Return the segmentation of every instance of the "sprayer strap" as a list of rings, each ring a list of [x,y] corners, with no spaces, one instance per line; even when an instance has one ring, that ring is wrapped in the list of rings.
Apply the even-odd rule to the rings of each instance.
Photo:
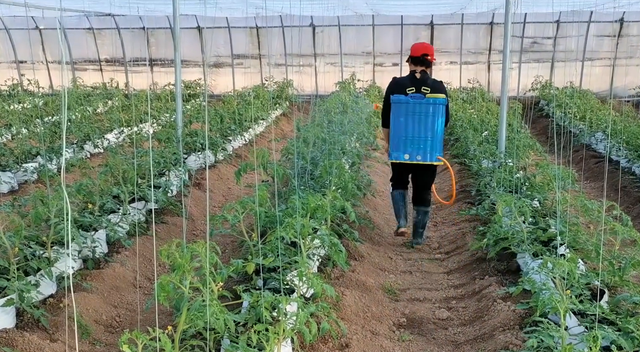
[[[424,94],[426,97],[431,91],[430,86],[432,81],[432,77],[427,74],[427,78],[426,85],[422,85],[420,88],[420,93]],[[415,93],[418,89],[414,86],[415,87],[410,87],[406,89],[406,93],[409,94]],[[417,80],[424,84],[424,82],[421,78]]]

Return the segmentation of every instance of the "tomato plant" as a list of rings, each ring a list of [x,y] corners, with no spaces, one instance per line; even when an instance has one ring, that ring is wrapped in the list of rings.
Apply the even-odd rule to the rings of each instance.
[[[510,102],[505,159],[500,159],[495,146],[497,140],[499,108],[493,96],[481,87],[477,81],[471,81],[471,86],[452,90],[450,94],[453,117],[446,138],[447,144],[456,161],[467,168],[474,182],[472,190],[478,201],[473,213],[485,219],[485,223],[478,231],[475,247],[485,249],[490,257],[503,253],[526,254],[540,260],[539,271],[551,279],[550,284],[525,277],[511,291],[516,294],[524,289],[532,291],[532,298],[523,302],[521,306],[531,308],[532,315],[524,329],[527,336],[526,351],[574,350],[568,336],[566,314],[571,311],[587,330],[582,340],[590,350],[599,350],[605,342],[617,350],[636,350],[640,345],[638,334],[640,303],[640,286],[630,278],[640,269],[638,242],[640,237],[628,218],[616,204],[589,199],[580,189],[575,172],[553,162],[531,134],[522,120],[520,102]],[[548,102],[555,98],[557,105],[579,109],[583,102],[559,93],[542,92],[542,88],[537,88]],[[593,298],[597,280],[612,296],[605,308]],[[560,317],[556,324],[546,318],[550,315]]]
[[[129,93],[120,90],[116,81],[105,84],[88,86],[78,82],[68,89],[69,140],[79,143],[92,140],[117,127],[141,125],[149,121],[165,121],[151,135],[145,130],[136,131],[121,144],[106,149],[99,163],[80,161],[68,165],[68,172],[75,173],[73,181],[66,179],[66,192],[62,186],[62,180],[46,168],[41,170],[43,187],[26,196],[15,197],[0,208],[0,237],[12,260],[0,260],[0,298],[17,294],[11,303],[41,318],[43,312],[21,292],[33,291],[34,286],[25,284],[25,278],[50,267],[58,261],[59,249],[65,246],[66,238],[71,236],[73,244],[83,248],[92,240],[90,234],[106,229],[108,242],[121,241],[128,245],[127,233],[135,231],[131,226],[113,223],[112,218],[131,215],[130,204],[143,201],[155,203],[159,207],[178,208],[176,200],[168,195],[168,190],[175,186],[163,178],[167,173],[181,168],[185,155],[181,155],[176,142],[176,127],[172,117],[175,112],[172,85]],[[199,142],[210,138],[209,151],[214,155],[227,151],[226,145],[258,123],[270,119],[274,110],[285,110],[293,98],[292,82],[268,80],[267,83],[226,94],[219,100],[210,100],[205,104],[206,88],[201,81],[184,81],[185,126],[204,125],[209,119],[209,130],[193,129],[196,133],[185,133],[183,153],[204,152],[205,145]],[[12,114],[0,127],[12,131],[26,131],[20,136],[6,140],[0,152],[56,159],[61,152],[61,127],[56,119],[48,119],[47,114],[61,113],[60,93],[48,94],[37,88],[37,82],[32,82],[32,91],[19,90],[13,83],[0,92],[6,97]],[[47,143],[21,150],[21,140],[27,142],[39,138]],[[27,160],[0,157],[6,168]],[[65,192],[69,200],[71,220],[66,222]],[[91,261],[97,259],[92,251],[83,251],[83,259]],[[144,226],[138,226],[137,230],[144,230]]]
[[[160,297],[169,297],[163,304],[174,311],[176,318],[172,330],[129,331],[123,335],[120,346],[123,351],[153,351],[157,349],[156,340],[162,341],[164,351],[218,351],[222,345],[225,351],[271,351],[289,338],[297,346],[310,343],[326,333],[337,334],[345,329],[335,316],[328,301],[337,294],[318,272],[319,260],[326,267],[335,266],[348,267],[346,252],[341,239],[357,239],[356,226],[361,220],[356,210],[362,197],[368,192],[371,181],[364,169],[365,158],[376,143],[377,120],[379,112],[373,112],[371,99],[382,99],[375,85],[359,90],[355,76],[338,84],[338,90],[325,99],[315,102],[307,122],[296,124],[296,134],[283,149],[279,160],[273,160],[270,150],[257,150],[255,159],[240,166],[236,175],[239,180],[246,172],[257,171],[271,180],[257,186],[254,194],[224,207],[221,214],[212,216],[212,236],[228,233],[239,237],[244,248],[243,256],[226,265],[220,264],[214,247],[206,252],[215,263],[210,265],[212,271],[200,272],[202,265],[190,254],[198,248],[206,248],[206,242],[196,242],[181,246],[173,245],[164,249],[172,255],[164,257],[170,267],[179,266],[160,279],[159,283],[180,282],[172,285],[158,284],[157,293]],[[185,284],[197,277],[211,283],[206,290],[192,291],[187,297]],[[200,303],[206,299],[212,300],[211,306],[226,309],[208,310]],[[178,330],[189,331],[193,334],[170,340]],[[226,298],[219,295],[215,281],[229,294]],[[197,325],[182,317],[193,315],[198,319]],[[222,272],[227,276],[221,279],[212,279]]]
[[[623,167],[629,169],[640,176],[640,130],[638,111],[631,104],[624,104],[619,107],[614,105],[614,101],[603,102],[594,92],[580,88],[571,82],[563,87],[556,87],[549,81],[538,76],[532,85],[530,91],[537,95],[541,100],[540,106],[545,113],[551,117],[556,124],[574,133],[580,143],[586,144],[606,157],[610,157],[620,162]]]

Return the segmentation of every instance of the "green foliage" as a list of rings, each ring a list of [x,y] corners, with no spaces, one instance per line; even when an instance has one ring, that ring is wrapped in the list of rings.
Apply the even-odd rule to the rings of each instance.
[[[176,127],[170,116],[175,115],[174,88],[170,85],[158,89],[128,93],[119,89],[116,82],[106,85],[86,86],[78,83],[69,89],[69,116],[76,115],[69,124],[78,131],[70,141],[90,140],[118,127],[140,125],[151,120],[157,122],[162,116],[166,121],[151,135],[142,131],[134,134],[122,144],[106,150],[99,163],[80,162],[68,166],[74,174],[74,182],[67,182],[65,191],[59,176],[48,170],[41,170],[41,178],[46,185],[26,196],[16,197],[2,205],[0,212],[0,298],[16,293],[18,297],[10,302],[38,317],[43,317],[43,313],[25,295],[35,289],[25,278],[51,266],[60,259],[54,255],[54,247],[64,247],[69,236],[74,244],[83,245],[91,232],[106,228],[108,242],[121,241],[128,245],[128,240],[115,235],[114,225],[106,217],[124,208],[123,215],[127,215],[129,204],[140,201],[152,202],[162,208],[177,208],[175,199],[167,195],[170,184],[163,178],[169,170],[181,170],[182,158],[176,142]],[[214,156],[227,151],[225,145],[271,115],[277,109],[285,110],[293,100],[293,87],[291,81],[276,82],[268,79],[267,83],[230,93],[217,100],[205,101],[206,87],[199,81],[184,81],[184,152],[188,154],[205,150],[205,139],[210,139],[209,149]],[[43,117],[62,108],[59,94],[50,96],[38,91],[29,93],[10,86],[0,92],[8,101],[0,109],[21,104],[31,107],[22,109],[25,119],[19,119],[15,111],[2,121],[3,127],[16,130],[43,125],[41,131],[29,132],[22,138],[33,139],[39,135],[50,135],[52,139],[46,141],[47,148],[40,148],[29,157],[41,152],[52,158],[61,153],[60,135],[62,131],[58,123],[44,124]],[[129,233],[145,234],[145,222],[139,222],[128,229]],[[10,148],[0,147],[0,154],[6,150],[22,155],[20,144],[13,140]],[[26,161],[13,158],[12,163]],[[99,261],[91,255],[85,259]],[[54,105],[41,111],[39,107]]]
[[[638,327],[640,323],[640,286],[632,280],[632,275],[640,269],[638,246],[639,235],[632,226],[629,218],[614,203],[590,200],[580,191],[573,171],[553,163],[522,122],[521,105],[517,102],[510,102],[508,118],[506,158],[499,160],[495,145],[497,140],[499,108],[494,99],[476,82],[471,82],[471,87],[451,90],[450,95],[453,117],[446,137],[449,148],[458,163],[465,165],[474,181],[473,190],[477,203],[474,213],[487,221],[478,232],[476,247],[487,250],[490,257],[500,253],[528,253],[543,260],[542,270],[552,278],[559,295],[546,295],[542,285],[530,279],[524,279],[511,291],[517,293],[525,289],[533,291],[533,297],[522,305],[531,308],[533,313],[525,330],[528,337],[526,351],[570,351],[564,316],[569,311],[573,312],[589,332],[587,337],[590,351],[599,351],[601,342],[608,341],[619,350],[637,350],[640,346]],[[592,297],[593,284],[598,279],[609,291],[610,299],[608,308],[598,305]],[[560,327],[545,319],[549,313],[563,317]],[[566,244],[573,252],[567,256],[558,254],[558,248]],[[586,273],[579,272],[578,257],[586,263]]]
[[[622,104],[619,109],[613,107],[614,102],[610,101],[605,104],[591,91],[579,88],[575,84],[570,83],[563,87],[555,87],[553,83],[538,76],[531,86],[531,91],[543,101],[542,107],[547,114],[553,118],[555,122],[576,133],[576,137],[583,143],[594,144],[602,144],[594,146],[606,153],[612,153],[629,161],[634,165],[640,165],[640,128],[638,111],[630,104]],[[598,133],[600,137],[593,138]]]
[[[297,346],[310,343],[328,333],[337,334],[342,326],[327,302],[336,297],[335,291],[314,268],[322,256],[323,267],[338,266],[345,269],[348,265],[346,252],[341,239],[357,239],[358,234],[354,227],[360,222],[355,210],[359,200],[368,192],[371,181],[363,169],[367,151],[375,145],[376,118],[371,102],[363,93],[372,89],[358,89],[355,76],[338,84],[338,90],[314,105],[308,123],[296,125],[296,135],[281,152],[280,160],[276,161],[269,150],[256,150],[255,160],[241,165],[236,174],[237,179],[250,172],[259,172],[271,181],[257,185],[255,194],[225,206],[221,214],[212,216],[213,236],[226,233],[240,237],[244,250],[244,256],[226,265],[219,264],[216,251],[207,250],[211,263],[206,272],[199,272],[203,265],[190,253],[206,253],[199,250],[207,247],[204,241],[181,246],[175,245],[163,249],[163,258],[173,269],[161,279],[157,288],[162,304],[172,309],[176,314],[175,329],[126,332],[120,343],[123,351],[156,351],[156,337],[163,351],[217,351],[223,344],[226,351],[270,351],[290,337]],[[187,290],[183,283],[192,281],[192,277],[209,282],[206,289],[200,285],[198,290]],[[227,304],[218,294],[216,282],[222,282],[228,293],[226,298],[235,304]],[[213,306],[225,305],[225,309],[206,310],[201,303],[207,298]],[[297,307],[294,313],[285,310],[293,304]],[[189,330],[188,334],[177,336],[177,332]],[[309,299],[303,294],[314,290]],[[198,323],[190,322],[192,313]],[[207,329],[206,321],[213,325]]]

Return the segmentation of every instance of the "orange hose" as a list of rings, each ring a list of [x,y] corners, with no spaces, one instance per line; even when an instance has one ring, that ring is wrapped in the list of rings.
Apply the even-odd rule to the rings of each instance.
[[[442,161],[447,167],[449,169],[452,181],[452,195],[450,200],[445,202],[438,195],[436,191],[435,184],[435,182],[432,186],[432,190],[434,195],[437,200],[443,204],[448,205],[452,205],[454,202],[456,198],[456,184],[454,172],[451,166],[447,161],[447,160],[441,157],[437,158]]]

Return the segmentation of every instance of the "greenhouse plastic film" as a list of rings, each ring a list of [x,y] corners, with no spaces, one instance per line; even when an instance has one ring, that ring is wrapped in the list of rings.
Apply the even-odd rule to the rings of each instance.
[[[104,229],[90,233],[81,233],[81,240],[83,245],[80,257],[84,259],[93,258],[98,258],[104,256],[108,252],[107,237],[107,231]]]
[[[9,301],[15,298],[15,295],[11,295],[0,299],[0,330],[7,329],[15,327],[16,323],[16,310],[15,305],[11,305],[7,306],[10,302]]]
[[[185,161],[187,168],[191,170],[196,170],[204,168],[208,165],[211,165],[215,163],[215,157],[211,151],[206,151],[202,153],[196,153],[189,156]]]
[[[339,78],[358,67],[365,80],[374,79],[384,85],[394,76],[407,73],[404,61],[413,41],[433,40],[438,58],[437,77],[446,82],[465,85],[468,78],[477,78],[495,94],[500,90],[500,58],[505,15],[488,6],[484,11],[473,11],[468,6],[461,12],[460,7],[450,12],[421,11],[407,15],[393,11],[382,11],[383,15],[364,15],[336,12],[329,16],[321,13],[271,14],[259,13],[238,18],[237,13],[215,16],[181,15],[181,56],[189,65],[182,67],[184,75],[203,75],[209,63],[218,62],[226,66],[216,70],[212,89],[220,92],[257,82],[268,74],[278,78],[294,78],[301,93],[330,93],[335,79],[317,79],[321,77]],[[16,46],[15,51],[8,42],[1,58],[0,80],[16,78],[19,68],[22,81],[35,78],[44,86],[60,86],[61,71],[66,70],[89,83],[106,82],[113,78],[141,89],[148,87],[149,79],[162,85],[173,81],[173,69],[150,64],[145,70],[133,69],[136,61],[142,58],[164,61],[173,60],[171,27],[174,19],[159,15],[130,14],[119,16],[59,16],[55,12],[46,17],[27,17],[21,13],[14,16],[2,16],[5,26],[0,27],[6,34],[4,42],[11,36]],[[599,92],[611,91],[624,96],[640,83],[640,78],[612,68],[614,58],[623,67],[638,66],[637,46],[640,11],[635,7],[618,4],[619,10],[588,10],[570,11],[566,8],[559,9],[547,4],[545,11],[532,11],[546,6],[530,5],[514,14],[512,47],[519,51],[512,60],[516,78],[509,85],[509,95],[520,95],[534,78],[533,73],[544,72],[552,80],[584,82],[584,87]],[[65,37],[62,46],[58,43],[58,21]],[[619,40],[619,53],[601,48],[613,48]],[[58,63],[63,56],[69,60],[67,67]],[[270,67],[264,67],[263,57],[270,57]],[[78,70],[75,66],[89,64],[89,70]],[[297,80],[314,74],[316,78],[311,80]],[[36,63],[32,71],[25,63]],[[237,67],[250,68],[245,73]],[[295,65],[302,70],[290,70]],[[102,69],[109,62],[109,70]],[[597,60],[606,64],[593,64]]]
[[[30,276],[25,279],[37,288],[31,292],[30,299],[37,302],[42,300],[47,297],[51,296],[53,294],[57,291],[56,277],[53,275],[53,271],[49,269],[48,272],[42,271],[38,272],[35,276]]]
[[[35,181],[38,177],[37,171],[39,166],[38,163],[26,163],[21,166],[20,170],[14,173],[14,176],[18,184]]]
[[[9,193],[9,192],[17,190],[19,188],[17,180],[14,173],[12,172],[0,172],[0,194],[5,193]]]
[[[53,252],[53,259],[57,260],[52,268],[54,276],[63,275],[70,275],[83,268],[83,261],[80,257],[81,249],[77,244],[73,243],[69,247],[69,249],[61,248],[54,248],[52,252]]]

